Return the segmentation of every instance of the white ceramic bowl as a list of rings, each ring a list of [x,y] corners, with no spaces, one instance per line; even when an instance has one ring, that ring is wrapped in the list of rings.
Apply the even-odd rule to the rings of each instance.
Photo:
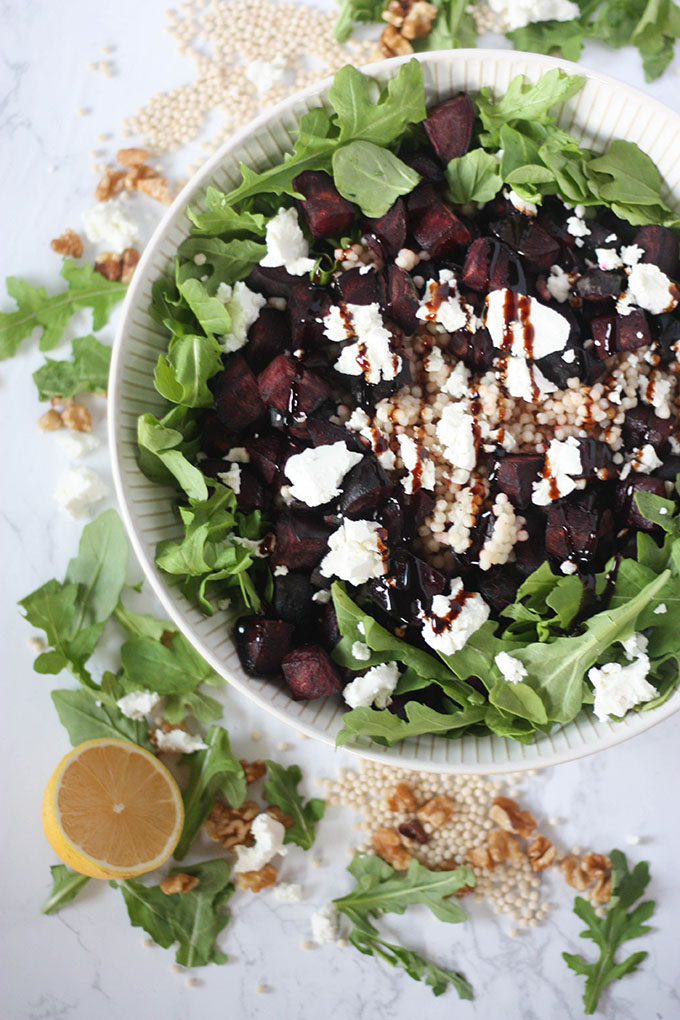
[[[109,386],[109,424],[114,478],[125,524],[144,572],[172,620],[220,675],[264,709],[310,736],[334,745],[344,711],[338,699],[296,703],[276,684],[247,676],[240,666],[230,632],[231,617],[223,611],[207,619],[169,584],[153,562],[156,542],[181,535],[173,507],[173,492],[148,481],[136,465],[136,417],[143,412],[162,413],[163,401],[153,388],[153,370],[159,352],[165,349],[168,337],[148,314],[152,281],[170,268],[177,246],[188,236],[190,224],[184,209],[190,201],[200,207],[205,186],[214,185],[228,192],[240,182],[240,160],[260,171],[291,150],[297,121],[308,110],[323,103],[330,80],[295,95],[259,117],[226,143],[187,185],[164,216],[141,259],[125,303],[114,349]],[[667,182],[667,197],[680,206],[680,117],[637,90],[568,62],[512,51],[464,50],[426,54],[421,59],[429,106],[461,90],[476,91],[485,84],[502,94],[513,76],[523,72],[532,82],[555,65],[587,77],[583,90],[561,109],[561,126],[599,149],[615,137],[637,142],[654,160]],[[650,728],[680,708],[680,691],[662,706],[649,712],[631,713],[620,723],[602,722],[586,713],[529,746],[496,737],[467,737],[451,740],[429,735],[410,739],[391,749],[383,749],[363,737],[350,747],[368,758],[431,771],[486,773],[523,770],[566,761],[612,746]],[[384,84],[406,57],[372,64],[369,73]]]

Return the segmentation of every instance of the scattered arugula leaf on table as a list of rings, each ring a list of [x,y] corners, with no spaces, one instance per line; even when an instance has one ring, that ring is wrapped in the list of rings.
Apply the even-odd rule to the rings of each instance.
[[[294,842],[305,850],[309,850],[313,844],[316,836],[315,825],[324,816],[325,804],[324,799],[312,798],[305,803],[296,789],[302,779],[302,773],[298,765],[292,765],[287,768],[270,760],[266,760],[268,776],[264,783],[264,794],[269,803],[279,807],[283,813],[292,816],[293,823],[285,829],[284,843]]]
[[[574,912],[587,926],[579,937],[593,940],[599,951],[599,958],[590,964],[583,956],[565,952],[561,955],[569,967],[578,974],[587,977],[583,999],[586,1015],[595,1013],[600,997],[606,985],[634,971],[649,954],[645,951],[634,952],[623,961],[616,963],[616,952],[626,941],[646,934],[652,929],[645,923],[652,915],[656,905],[654,901],[637,902],[642,897],[650,880],[648,862],[638,862],[630,872],[625,854],[615,849],[611,853],[611,895],[604,917],[598,917],[592,904],[583,897],[575,897]]]
[[[57,361],[47,358],[44,364],[32,374],[39,393],[39,400],[43,401],[56,397],[69,399],[80,393],[105,393],[108,385],[108,376],[111,357],[111,348],[97,340],[92,334],[72,340],[72,360]]]
[[[386,0],[340,0],[338,16],[334,28],[334,37],[339,42],[344,42],[350,37],[354,23],[376,22],[380,20],[382,12],[385,6]]]
[[[60,689],[52,691],[51,695],[61,723],[67,731],[73,747],[88,740],[104,738],[126,739],[149,750],[153,749],[148,737],[148,724],[143,720],[134,720],[127,717],[113,705],[106,704],[92,691],[81,689]]]
[[[88,876],[80,874],[62,864],[50,866],[53,883],[53,888],[50,894],[40,908],[41,914],[52,914],[57,912],[64,906],[73,900],[90,880]]]

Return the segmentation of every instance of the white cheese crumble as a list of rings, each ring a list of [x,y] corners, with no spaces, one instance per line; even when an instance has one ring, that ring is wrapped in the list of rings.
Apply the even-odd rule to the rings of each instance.
[[[368,661],[371,656],[371,652],[368,646],[362,642],[357,641],[353,643],[351,651],[353,657],[361,661]]]
[[[296,209],[292,207],[287,209],[281,208],[273,218],[267,223],[266,230],[267,253],[260,263],[264,267],[284,267],[289,274],[300,277],[314,268],[315,262],[309,256],[309,245],[299,225]]]
[[[494,660],[496,665],[507,682],[514,684],[521,682],[529,674],[522,662],[508,653],[502,651],[495,656]]]
[[[245,447],[234,447],[227,451],[224,457],[225,460],[238,463],[250,463],[250,455],[248,451]]]
[[[474,310],[460,296],[457,292],[457,280],[452,270],[444,269],[439,271],[439,281],[428,280],[420,306],[416,312],[416,317],[421,320],[436,322],[442,325],[447,332],[453,332],[468,327]]]
[[[160,702],[161,696],[155,692],[143,690],[134,691],[118,699],[116,703],[122,714],[131,719],[136,720],[141,720],[155,710]]]
[[[548,380],[537,366],[522,357],[509,357],[507,361],[504,378],[504,384],[510,396],[522,399],[528,403],[536,403],[544,396],[557,390],[557,385]]]
[[[312,595],[312,601],[321,604],[328,604],[331,600],[332,597],[330,589],[321,589]]]
[[[333,904],[329,903],[312,914],[310,919],[311,923],[312,936],[315,942],[319,944],[326,944],[335,942],[338,936],[339,928],[339,919],[337,911]]]
[[[451,655],[463,648],[471,635],[479,629],[488,618],[490,613],[489,607],[478,593],[472,594],[464,592],[462,579],[457,578],[452,581],[449,595],[434,595],[429,613],[420,613],[423,638],[428,645],[444,655]]]
[[[470,371],[462,361],[458,361],[452,371],[442,389],[456,399],[461,399],[467,396],[469,392],[469,387]]]
[[[219,472],[217,475],[218,479],[226,486],[232,489],[237,496],[240,492],[241,486],[241,471],[239,463],[233,463],[227,472]]]
[[[626,479],[632,472],[651,473],[662,465],[662,461],[658,456],[654,448],[651,444],[646,444],[635,451],[632,456],[623,467],[620,473],[620,479]]]
[[[250,62],[245,69],[245,77],[256,86],[258,93],[263,93],[283,83],[287,64],[287,58],[279,52],[270,61],[262,59],[256,59]]]
[[[524,27],[536,21],[545,21],[549,20],[568,21],[579,17],[580,13],[579,7],[571,0],[488,0],[488,5],[492,12],[500,16],[507,27],[504,31],[511,31],[515,29]]]
[[[621,247],[620,252],[623,263],[627,266],[632,267],[636,265],[641,259],[645,253],[644,249],[635,244]]]
[[[362,584],[372,578],[382,576],[386,573],[388,551],[382,537],[384,532],[378,523],[370,521],[346,519],[329,538],[328,542],[330,551],[321,562],[320,567],[321,574],[326,577],[337,577],[354,585]]]
[[[191,734],[181,729],[173,729],[166,733],[158,727],[154,732],[155,743],[158,751],[164,752],[190,754],[198,750],[206,749],[207,746],[200,736]]]
[[[608,271],[614,270],[620,268],[624,265],[623,261],[616,249],[595,248],[595,254],[598,262],[598,266],[601,270]]]
[[[68,429],[58,431],[56,438],[58,443],[70,460],[80,459],[96,449],[101,445],[99,439],[90,433],[78,432]]]
[[[356,677],[344,688],[343,693],[344,700],[352,709],[360,707],[369,707],[373,705],[379,709],[385,708],[391,703],[393,693],[399,680],[400,674],[397,662],[377,664],[364,674]]]
[[[568,575],[574,575],[577,571],[577,565],[573,562],[569,560],[564,560],[560,565],[560,569],[563,574]]]
[[[646,652],[647,640],[643,635],[635,634],[622,643],[627,657],[631,660],[626,666],[614,662],[606,663],[601,668],[594,667],[589,670],[588,677],[595,691],[594,712],[600,720],[607,720],[610,715],[618,717],[622,716],[635,705],[649,701],[658,696],[658,691],[646,680],[651,662]]]
[[[574,363],[576,356],[575,350],[572,348],[570,348],[564,352],[562,356],[562,360],[566,363],[570,364]]]
[[[302,889],[299,884],[293,883],[280,882],[274,886],[273,894],[275,899],[280,902],[287,903],[299,902],[302,897]]]
[[[402,462],[409,474],[401,480],[405,491],[410,494],[420,488],[433,491],[435,486],[435,466],[425,449],[406,434],[399,434],[397,438],[399,443]]]
[[[342,490],[340,484],[348,471],[359,463],[363,457],[361,453],[350,451],[343,441],[308,449],[289,458],[285,467],[285,473],[291,483],[290,494],[308,506],[313,507],[319,506],[340,495]]]
[[[476,464],[475,421],[474,417],[468,413],[465,406],[461,403],[446,404],[436,427],[436,435],[443,449],[443,456],[455,467],[468,474],[472,471]],[[464,476],[461,483],[467,480]]]
[[[68,468],[60,476],[54,493],[54,497],[59,509],[69,514],[73,519],[78,519],[88,515],[94,506],[108,496],[108,488],[99,474],[90,469],[81,467]]]
[[[504,191],[504,195],[510,202],[516,210],[525,215],[532,217],[537,216],[538,208],[536,204],[517,195],[513,189],[508,191]]]
[[[591,231],[584,219],[579,216],[580,215],[575,215],[568,218],[566,222],[566,227],[568,232],[577,239],[585,236],[590,235]]]
[[[273,572],[274,576],[286,576],[289,572],[289,568],[284,565],[275,565]]]
[[[423,364],[425,371],[429,374],[436,374],[446,367],[446,365],[441,350],[438,346],[434,346],[425,358]],[[457,363],[464,366],[463,362]]]
[[[350,375],[364,375],[368,383],[375,384],[381,381],[394,379],[402,367],[402,359],[391,348],[391,333],[385,328],[378,303],[365,305],[347,304],[343,314],[338,306],[332,306],[324,320],[324,333],[330,340],[337,341],[354,338],[355,342],[345,347],[335,364],[337,371]]]
[[[220,283],[216,292],[216,296],[225,306],[231,320],[231,331],[220,336],[220,344],[226,352],[233,352],[242,348],[247,342],[247,334],[249,329],[257,319],[260,311],[267,304],[267,299],[262,295],[249,289],[243,281],[238,281],[232,286],[225,283]]]
[[[136,243],[139,237],[137,226],[125,216],[121,198],[112,198],[105,202],[101,202],[82,214],[82,218],[87,239],[94,244],[103,245],[107,248],[116,252],[120,252]]]
[[[656,265],[649,263],[638,263],[631,268],[628,279],[628,289],[621,303],[637,305],[653,314],[658,314],[675,308],[678,303],[678,292],[677,288],[666,274]]]
[[[665,603],[659,603],[653,611],[653,615],[662,615],[667,613],[667,607]]]
[[[564,303],[568,299],[571,288],[571,282],[568,275],[561,266],[556,264],[550,267],[550,274],[546,280],[546,285],[552,297],[560,303]]]
[[[253,846],[248,847],[236,845],[237,862],[234,866],[234,873],[240,873],[259,870],[267,864],[277,854],[283,856],[287,854],[287,849],[283,844],[286,830],[282,823],[265,812],[256,816],[252,823],[251,832],[255,842]]]
[[[361,431],[370,426],[370,419],[367,413],[362,408],[358,407],[353,410],[353,411],[349,418],[345,424],[345,427],[353,431]]]
[[[553,439],[550,443],[545,459],[544,472],[546,476],[539,481],[533,483],[532,501],[536,506],[547,506],[553,499],[568,495],[576,488],[575,476],[579,476],[582,472],[582,465],[579,442],[571,435],[564,441]]]
[[[546,356],[564,349],[569,337],[570,325],[567,319],[558,312],[540,303],[537,299],[523,295],[512,295],[507,288],[490,292],[486,299],[486,322],[494,347],[505,351],[517,357],[530,357],[537,360]],[[520,309],[528,304],[528,311],[526,315],[520,310],[519,318],[508,320],[506,311],[509,301],[514,304],[518,298],[521,302]],[[532,332],[531,342],[527,338],[527,332]],[[508,336],[511,342],[508,347]]]

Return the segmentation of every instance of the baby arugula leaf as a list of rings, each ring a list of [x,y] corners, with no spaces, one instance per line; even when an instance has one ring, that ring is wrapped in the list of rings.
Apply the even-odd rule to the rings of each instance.
[[[498,169],[499,165],[497,158],[481,149],[474,149],[461,157],[452,159],[448,164],[446,170],[446,177],[448,185],[448,195],[451,201],[457,204],[464,204],[470,202],[478,202],[485,203],[492,200],[501,188],[503,181]]]
[[[50,894],[40,908],[41,914],[52,914],[57,912],[65,905],[73,900],[90,880],[88,876],[75,872],[63,864],[50,866],[53,883],[53,888]]]
[[[511,79],[505,94],[495,101],[488,86],[482,88],[476,101],[483,128],[498,142],[501,126],[517,121],[530,121],[539,124],[554,124],[554,118],[548,113],[552,108],[564,102],[582,89],[586,79],[578,75],[569,75],[560,69],[556,68],[542,75],[536,84],[531,84],[520,74]]]
[[[427,50],[433,50],[457,48],[473,48],[476,44],[476,28],[474,20],[469,11],[469,5],[466,0],[433,0],[434,5],[439,11],[428,34],[419,39],[413,40],[413,45],[416,52]]]
[[[650,879],[648,862],[639,862],[630,872],[625,855],[620,850],[613,850],[611,854],[612,874],[611,896],[604,918],[598,917],[591,903],[582,897],[575,897],[574,912],[588,926],[579,936],[594,941],[599,950],[599,959],[589,964],[582,956],[563,952],[563,959],[572,970],[586,978],[583,1000],[586,1015],[594,1014],[600,997],[606,985],[636,970],[639,965],[649,954],[644,950],[632,954],[618,964],[615,960],[616,952],[626,941],[646,934],[652,929],[645,923],[652,915],[656,906],[653,901],[645,901],[633,906],[644,893]]]
[[[578,61],[582,53],[585,30],[580,21],[576,19],[569,21],[557,21],[553,20],[534,22],[506,33],[506,37],[511,40],[515,49],[552,55],[560,54],[566,60]]]
[[[136,880],[109,883],[115,888],[120,888],[133,926],[143,928],[158,945],[168,948],[177,941],[176,962],[185,967],[203,966],[211,963],[224,964],[227,958],[216,946],[216,939],[228,922],[229,915],[224,908],[235,888],[229,881],[231,868],[227,861],[219,859],[177,869],[169,874],[183,873],[198,878],[198,885],[188,892],[165,895],[159,886],[147,886]]]
[[[174,855],[177,860],[182,860],[190,848],[209,813],[218,794],[222,794],[232,808],[240,807],[245,797],[246,783],[243,769],[231,750],[227,731],[219,726],[212,726],[205,737],[206,749],[195,752],[188,757],[190,768],[189,780],[183,794],[185,817],[182,833]]]
[[[354,141],[340,148],[334,153],[332,162],[334,182],[341,196],[357,204],[366,216],[376,218],[382,216],[400,196],[410,193],[420,180],[420,175],[388,150],[367,141]]]
[[[57,361],[47,358],[45,362],[32,376],[39,392],[39,399],[43,401],[55,397],[69,399],[79,393],[105,393],[108,385],[108,375],[111,356],[111,347],[100,343],[92,334],[72,340],[72,360]]]
[[[72,746],[76,746],[87,740],[102,738],[126,739],[149,750],[153,750],[148,738],[148,727],[145,721],[128,719],[113,705],[106,704],[98,695],[98,689],[93,690],[83,688],[75,690],[65,689],[51,691],[51,696],[62,724],[68,733]]]
[[[136,689],[147,689],[162,694],[181,694],[195,691],[204,682],[219,686],[224,682],[195,650],[180,632],[167,636],[163,642],[145,635],[130,639],[121,647],[121,661],[127,676]]]
[[[350,37],[355,23],[376,22],[381,21],[381,13],[385,6],[385,0],[340,0],[338,15],[333,32],[335,39],[339,42],[344,42]]]
[[[209,379],[221,370],[222,364],[222,351],[217,341],[211,336],[184,335],[172,337],[166,355],[159,355],[154,375],[154,383],[156,390],[170,402],[190,407],[207,407],[212,405],[214,398],[207,384]],[[215,297],[209,301],[218,301]]]
[[[328,99],[337,115],[337,125],[339,129],[338,145],[362,140],[377,146],[387,146],[403,134],[408,124],[421,122],[427,116],[421,67],[417,60],[413,59],[403,65],[382,91],[374,80],[350,65],[346,65],[337,72],[328,93]]]
[[[40,349],[46,351],[55,347],[60,340],[66,325],[76,311],[88,307],[92,309],[92,324],[95,331],[101,328],[106,322],[113,306],[123,298],[127,284],[109,281],[89,265],[78,266],[73,260],[64,257],[61,275],[68,285],[66,290],[50,297],[43,287],[37,287],[14,277],[7,278],[6,285],[8,294],[17,302],[17,310],[13,312],[0,312],[0,360],[13,356],[17,352],[20,342],[36,329],[41,329]]]
[[[297,789],[302,777],[301,769],[295,764],[287,768],[267,759],[268,778],[264,784],[264,794],[268,802],[279,807],[283,813],[292,816],[293,822],[285,831],[284,843],[294,842],[305,850],[309,850],[315,841],[315,825],[324,815],[325,803],[322,799],[312,798],[305,804]]]
[[[218,237],[188,237],[180,246],[178,250],[180,261],[185,260],[178,272],[178,285],[185,288],[189,273],[198,273],[202,280],[207,274],[206,287],[208,293],[213,293],[221,282],[231,284],[246,277],[251,270],[266,254],[266,246],[251,239],[233,239],[227,243]],[[203,292],[196,289],[194,313],[198,315],[199,297]],[[205,256],[205,262],[198,266],[194,261],[194,256]],[[225,332],[230,328],[228,324],[224,329],[218,331]],[[222,306],[222,316],[228,314]]]
[[[208,489],[204,478],[199,469],[192,464],[180,447],[184,444],[184,436],[180,430],[170,427],[149,413],[138,417],[138,443],[140,450],[140,468],[151,480],[171,483],[172,477],[191,499],[204,500],[208,499]]]
[[[188,207],[186,212],[193,225],[192,234],[205,234],[209,236],[220,236],[224,241],[245,234],[250,234],[260,237],[265,235],[265,218],[261,213],[237,212],[227,204],[225,193],[210,185],[206,190],[204,200],[208,211],[202,212]]]
[[[356,736],[368,736],[377,743],[390,746],[407,738],[426,733],[448,735],[457,735],[457,731],[480,722],[485,718],[486,710],[485,705],[474,705],[460,710],[450,701],[450,712],[439,712],[417,701],[410,701],[405,704],[405,719],[384,710],[361,707],[345,712],[342,718],[343,726],[336,738],[336,746],[341,746]]]

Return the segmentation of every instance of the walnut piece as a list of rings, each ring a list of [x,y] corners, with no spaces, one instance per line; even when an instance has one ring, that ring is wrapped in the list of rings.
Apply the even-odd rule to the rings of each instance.
[[[84,432],[88,433],[92,431],[92,419],[89,411],[83,404],[78,404],[73,400],[69,400],[64,408],[61,415],[62,421],[64,426],[75,431]]]
[[[515,837],[503,829],[496,829],[489,832],[487,836],[487,844],[492,860],[496,863],[501,863],[508,859],[515,861],[521,860],[524,855]]]
[[[211,810],[203,825],[204,830],[210,839],[221,844],[224,848],[229,850],[238,845],[251,846],[255,843],[251,833],[252,822],[257,815],[261,813],[261,808],[256,802],[249,800],[243,803],[240,808],[236,809],[231,808],[219,801],[215,801]]]
[[[413,857],[403,845],[398,832],[394,828],[382,827],[375,831],[372,840],[372,846],[376,853],[396,870],[405,870]]]
[[[533,871],[538,872],[544,870],[555,862],[556,850],[549,839],[539,834],[535,836],[527,849],[527,854]]]
[[[410,5],[408,1],[400,2],[400,0],[390,0],[386,8],[381,15],[382,19],[399,29],[403,25],[405,16],[409,9]]]
[[[398,827],[398,832],[403,836],[415,840],[421,844],[425,844],[430,840],[419,819],[410,819],[402,823]]]
[[[608,856],[590,851],[583,855],[580,860],[575,855],[571,854],[564,858],[560,865],[568,884],[581,892],[591,887],[588,894],[590,899],[596,903],[606,903],[611,897],[611,863]]]
[[[256,781],[266,774],[267,768],[263,760],[257,760],[250,762],[246,760],[239,760],[244,772],[246,783],[249,784]]]
[[[590,900],[595,903],[601,904],[609,902],[611,895],[611,875],[606,876],[602,876],[596,881],[595,885],[589,894]]]
[[[145,163],[149,156],[149,152],[144,149],[135,147],[119,148],[116,158],[119,164],[126,167],[133,167]]]
[[[403,21],[401,28],[402,37],[408,40],[423,38],[429,34],[432,24],[438,13],[438,9],[432,4],[423,0],[417,0],[410,7]]]
[[[483,845],[478,847],[468,849],[465,855],[466,861],[474,867],[485,869],[491,869],[496,865],[491,855],[488,846]]]
[[[49,243],[52,250],[61,255],[77,258],[81,257],[83,253],[83,243],[79,235],[68,227],[59,237],[54,239]]]
[[[433,829],[438,829],[450,820],[455,810],[455,804],[453,800],[447,796],[442,794],[437,794],[419,807],[416,813],[418,819],[422,822],[428,822]]]
[[[524,837],[528,837],[536,827],[536,821],[528,811],[522,811],[514,800],[504,797],[497,797],[492,802],[489,812],[490,819],[505,830]]]
[[[294,823],[294,818],[290,814],[284,813],[278,805],[269,805],[265,810],[265,812],[278,821],[286,828],[290,828]]]
[[[386,797],[386,803],[389,809],[394,812],[402,812],[407,813],[415,810],[417,801],[411,787],[405,783],[398,783],[392,789]]]
[[[55,408],[51,408],[38,419],[38,425],[41,430],[46,431],[53,431],[61,428],[63,424],[61,415]]]
[[[398,30],[394,25],[388,24],[383,31],[378,42],[378,49],[381,55],[388,58],[393,56],[409,54],[413,52],[413,48],[411,44],[407,39],[403,38]]]
[[[560,866],[565,878],[567,884],[579,891],[585,891],[588,885],[590,880],[583,870],[578,857],[570,854],[561,861]]]
[[[172,197],[167,180],[163,177],[159,176],[152,176],[143,178],[137,182],[137,190],[151,198],[164,204],[171,204]]]
[[[113,281],[119,281],[122,271],[122,256],[111,252],[102,252],[95,257],[94,269],[108,280]]]
[[[271,864],[267,864],[257,871],[252,871],[242,872],[236,875],[236,883],[238,888],[244,890],[249,890],[253,892],[258,892],[263,889],[271,886],[276,883],[278,875],[277,869]]]
[[[124,186],[125,171],[112,169],[108,168],[104,173],[97,185],[95,192],[95,196],[96,200],[101,202],[106,201],[123,190]]]
[[[581,867],[584,872],[590,881],[598,879],[609,874],[611,867],[611,862],[608,856],[590,851],[584,854],[581,859]]]
[[[130,282],[134,274],[137,265],[141,257],[139,251],[134,247],[124,249],[122,256],[122,265],[120,278],[121,282],[126,284]]]
[[[179,873],[166,877],[160,884],[160,889],[164,894],[169,895],[179,893],[181,894],[189,892],[199,884],[199,880],[196,876],[192,876],[185,873]]]

